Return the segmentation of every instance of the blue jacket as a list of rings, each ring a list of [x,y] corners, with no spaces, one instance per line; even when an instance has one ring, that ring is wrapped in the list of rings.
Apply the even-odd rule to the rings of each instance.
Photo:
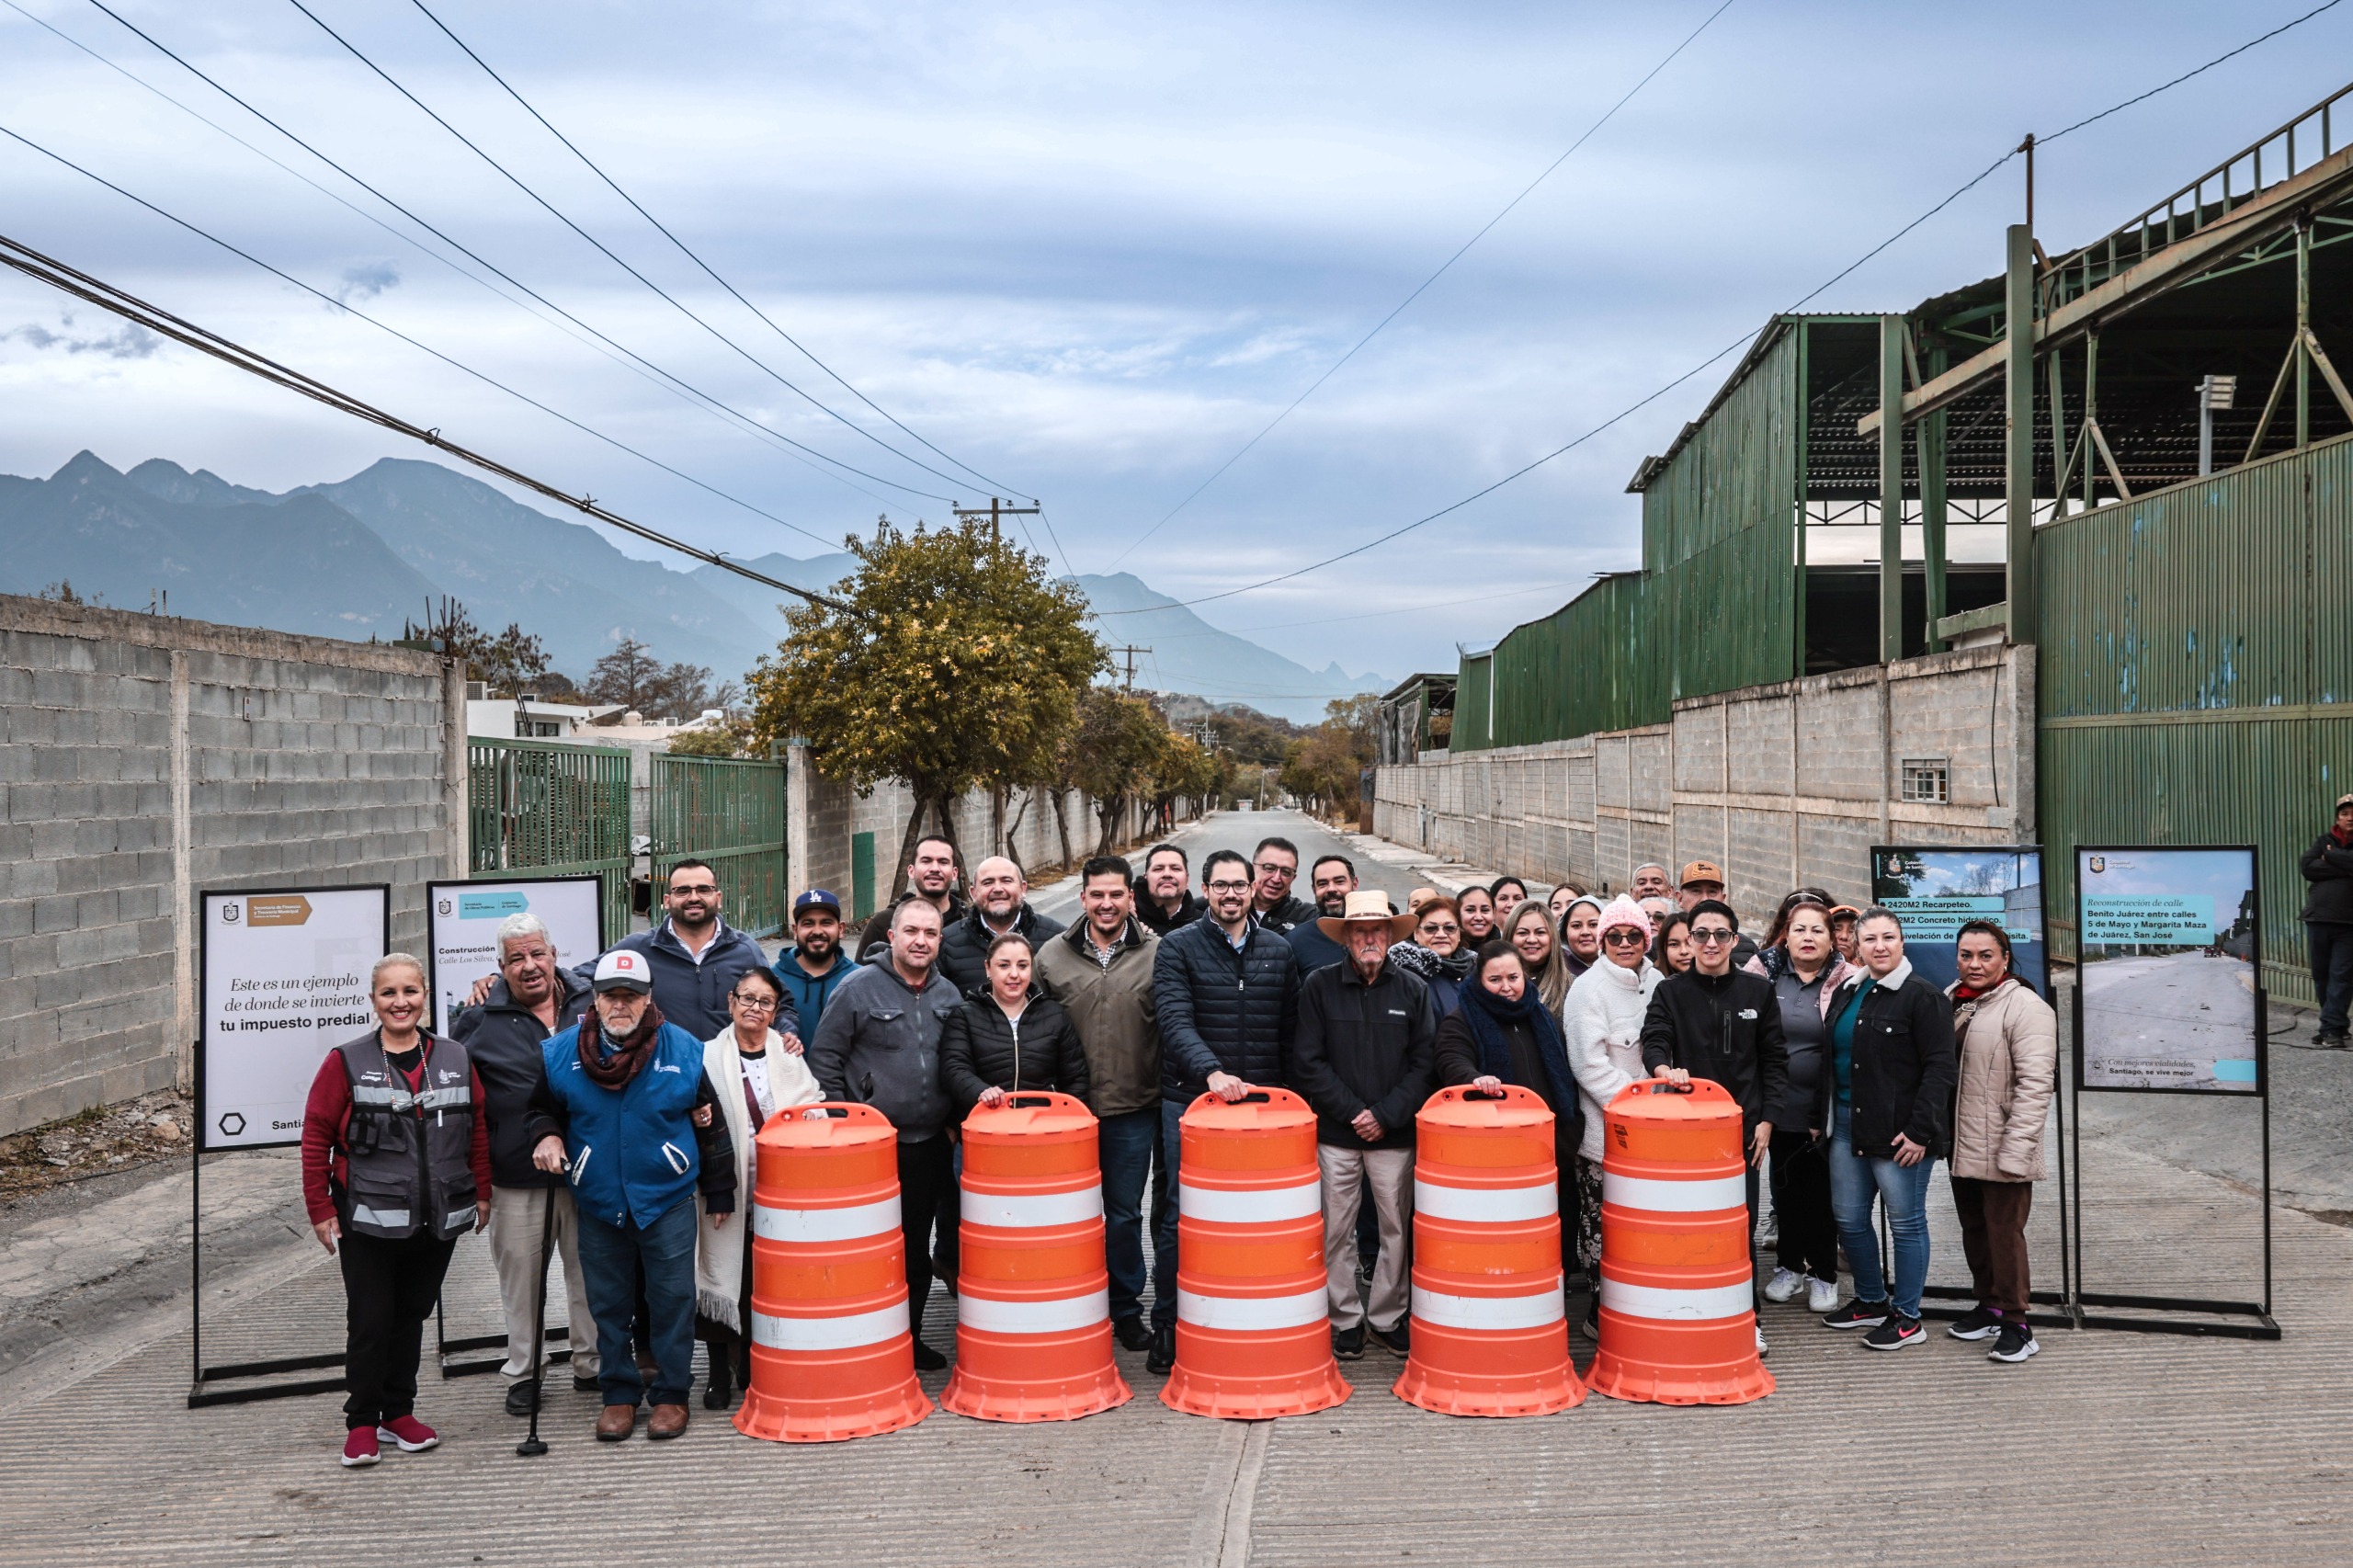
[[[797,1032],[804,1042],[813,1040],[820,1027],[825,1004],[841,983],[861,966],[845,950],[837,949],[838,957],[832,968],[820,977],[811,977],[795,959],[796,949],[788,947],[770,969],[784,991],[784,1010],[798,1015]],[[783,1025],[778,1025],[779,1033],[785,1032]]]
[[[756,939],[722,922],[699,965],[676,936],[666,919],[654,929],[624,937],[612,947],[644,953],[651,972],[654,1000],[666,1022],[678,1026],[699,1041],[708,1041],[733,1025],[726,999],[739,977],[752,968],[767,967],[767,960]],[[799,1033],[806,1040],[789,995],[771,1026],[779,1033]],[[584,978],[593,978],[593,962],[583,970]]]
[[[563,1135],[571,1165],[570,1179],[581,1211],[608,1224],[648,1226],[696,1192],[700,1170],[698,1132],[690,1118],[703,1084],[703,1044],[676,1024],[665,1021],[648,1062],[621,1091],[609,1090],[593,1083],[580,1064],[578,1024],[551,1036],[542,1047],[546,1083],[533,1127],[533,1141],[551,1131]]]
[[[1238,954],[1222,927],[1206,916],[1161,938],[1152,983],[1162,1043],[1162,1097],[1186,1104],[1205,1091],[1208,1073],[1223,1070],[1258,1086],[1285,1086],[1285,1059],[1295,1031],[1301,980],[1298,958],[1282,937],[1255,922],[1248,925],[1244,949]]]

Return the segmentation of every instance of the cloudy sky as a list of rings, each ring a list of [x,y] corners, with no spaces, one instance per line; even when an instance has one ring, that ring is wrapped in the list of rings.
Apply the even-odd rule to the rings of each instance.
[[[1125,571],[1188,599],[1304,566],[1456,501],[1619,413],[1802,297],[2013,145],[2161,83],[2318,3],[1870,6],[1737,1],[1351,362],[1178,512],[1176,507],[1716,9],[1718,3],[1199,6],[755,4],[426,3],[625,189],[804,347],[952,461],[885,423],[671,247],[406,0],[304,0],[323,20],[588,233],[733,341],[706,332],[550,215],[285,0],[107,1],[127,20],[483,260],[470,261],[195,78],[87,0],[0,0],[0,124],[592,429],[808,531],[799,534],[586,435],[240,259],[15,142],[0,138],[1,232],[477,449],[712,549],[809,555],[879,514],[935,519],[1000,487],[1046,502],[1037,545],[1074,572]],[[1558,460],[1428,527],[1324,571],[1201,606],[1204,617],[1303,660],[1388,674],[1438,666],[1638,558],[1638,513],[1625,479],[1704,403],[1729,359]],[[267,488],[339,478],[407,445],[105,319],[11,273],[0,278],[0,472],[46,474],[85,446],[120,467],[157,455]],[[2038,167],[2039,230],[2052,251],[2094,237],[2342,84],[2353,44],[2351,5],[2048,149]],[[1823,297],[1816,309],[1890,310],[1992,272],[2023,198],[2015,164]],[[829,468],[679,392],[630,353],[754,421],[873,477]],[[787,380],[954,483],[883,448],[787,390]]]

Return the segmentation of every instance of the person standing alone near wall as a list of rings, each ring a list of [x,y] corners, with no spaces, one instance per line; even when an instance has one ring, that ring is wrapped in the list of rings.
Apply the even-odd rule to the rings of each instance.
[[[2300,871],[2308,883],[2308,897],[2302,915],[2307,928],[2312,977],[2321,1017],[2312,1040],[2294,1042],[2306,1049],[2346,1050],[2348,1043],[2348,1009],[2353,1006],[2353,793],[2338,798],[2332,825],[2300,859]]]

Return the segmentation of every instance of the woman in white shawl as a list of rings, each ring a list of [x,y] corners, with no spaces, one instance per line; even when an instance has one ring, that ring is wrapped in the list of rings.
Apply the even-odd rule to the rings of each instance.
[[[1652,994],[1663,977],[1646,957],[1652,936],[1650,920],[1641,906],[1621,893],[1600,912],[1598,957],[1570,989],[1562,1010],[1565,1051],[1584,1104],[1585,1124],[1576,1172],[1580,1194],[1577,1253],[1598,1297],[1598,1262],[1601,1247],[1603,1130],[1606,1106],[1627,1085],[1651,1075],[1642,1064],[1641,1032]],[[1597,1331],[1598,1312],[1589,1310],[1585,1325],[1589,1337]]]
[[[698,1335],[708,1344],[709,1379],[703,1402],[709,1410],[730,1409],[737,1388],[748,1384],[750,1256],[755,1138],[776,1112],[821,1102],[824,1094],[795,1045],[789,1046],[770,1026],[781,999],[781,987],[767,970],[754,967],[739,978],[728,999],[733,1026],[705,1044],[704,1071],[725,1120],[735,1163],[738,1218],[705,1215],[698,1232],[696,1275]]]

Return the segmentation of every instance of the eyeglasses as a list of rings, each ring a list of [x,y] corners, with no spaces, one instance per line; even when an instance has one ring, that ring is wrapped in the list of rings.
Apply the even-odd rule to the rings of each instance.
[[[1236,892],[1248,891],[1252,884],[1245,881],[1214,881],[1205,884],[1208,891],[1213,892]]]
[[[1736,932],[1726,928],[1706,928],[1691,927],[1689,935],[1694,943],[1711,946],[1732,943],[1735,938]]]
[[[708,896],[717,894],[720,891],[715,883],[703,883],[687,886],[673,886],[668,889],[669,896]]]
[[[1457,924],[1450,922],[1445,923],[1427,923],[1420,928],[1423,935],[1441,937],[1459,934],[1461,928]]]
[[[732,995],[732,1000],[742,1009],[751,1012],[774,1012],[778,1005],[774,999],[736,994]]]
[[[1647,945],[1648,937],[1642,933],[1629,927],[1614,927],[1602,936],[1602,940],[1608,946],[1630,946],[1636,947]]]

